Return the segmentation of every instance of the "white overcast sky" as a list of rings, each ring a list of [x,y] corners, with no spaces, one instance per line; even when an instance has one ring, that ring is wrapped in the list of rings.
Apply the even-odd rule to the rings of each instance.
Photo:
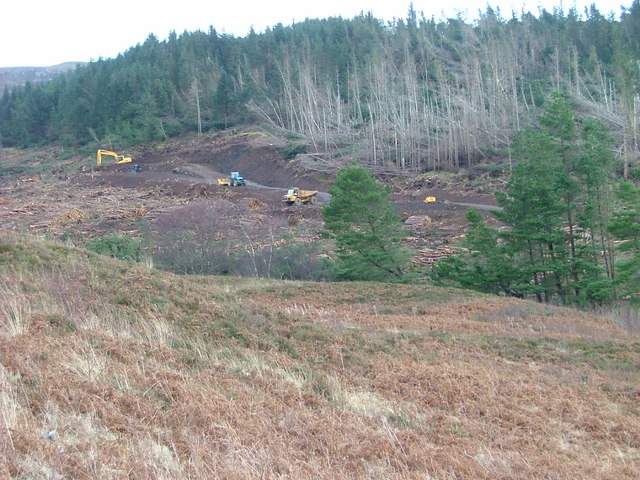
[[[332,16],[351,18],[362,12],[371,12],[376,18],[386,21],[406,17],[411,0],[321,0],[317,1],[239,0],[111,0],[100,2],[81,0],[5,0],[0,11],[0,67],[19,66],[50,66],[69,61],[86,61],[113,58],[146,39],[151,32],[163,41],[173,29],[178,35],[185,31],[208,30],[211,25],[219,32],[244,37],[252,26],[257,34],[279,23],[287,25],[310,18],[326,18]],[[414,9],[428,18],[452,18],[461,12],[469,23],[489,4],[495,9],[499,8],[503,17],[510,18],[512,12],[528,11],[537,15],[541,7],[550,11],[560,6],[565,12],[575,6],[580,14],[586,6],[594,4],[605,17],[611,12],[618,15],[622,6],[629,8],[634,0],[450,0],[443,3],[431,0],[413,0]]]

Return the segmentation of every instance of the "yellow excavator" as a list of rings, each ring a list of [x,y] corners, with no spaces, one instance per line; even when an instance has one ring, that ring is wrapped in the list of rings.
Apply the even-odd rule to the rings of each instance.
[[[111,156],[115,158],[117,164],[131,163],[133,158],[129,155],[120,155],[112,151],[100,149],[97,152],[97,166],[102,166],[102,156]]]

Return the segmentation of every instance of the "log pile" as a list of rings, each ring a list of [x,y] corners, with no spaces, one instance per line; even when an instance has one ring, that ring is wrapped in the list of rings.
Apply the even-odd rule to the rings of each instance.
[[[434,248],[423,248],[419,250],[417,256],[413,257],[412,262],[414,265],[424,267],[429,266],[446,257],[454,253],[454,249],[452,247],[445,245],[441,245]]]

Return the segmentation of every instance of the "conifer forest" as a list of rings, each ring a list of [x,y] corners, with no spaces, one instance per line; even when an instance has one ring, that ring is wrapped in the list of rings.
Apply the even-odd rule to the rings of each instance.
[[[593,6],[586,12],[554,10],[506,17],[488,7],[474,23],[454,18],[439,21],[425,17],[410,6],[406,18],[384,22],[364,13],[354,18],[311,19],[288,26],[278,24],[259,34],[252,31],[243,38],[219,34],[215,30],[173,33],[163,42],[151,35],[116,58],[89,62],[47,83],[31,83],[5,90],[0,101],[0,140],[4,146],[28,147],[54,142],[73,147],[95,141],[131,145],[161,140],[189,132],[222,129],[249,122],[263,121],[301,140],[299,149],[311,151],[320,158],[329,153],[357,158],[372,169],[418,172],[436,169],[455,169],[508,158],[512,135],[534,122],[546,98],[555,91],[571,96],[578,114],[603,121],[614,135],[618,156],[630,162],[637,156],[640,81],[640,3],[636,0],[617,18],[606,17]]]

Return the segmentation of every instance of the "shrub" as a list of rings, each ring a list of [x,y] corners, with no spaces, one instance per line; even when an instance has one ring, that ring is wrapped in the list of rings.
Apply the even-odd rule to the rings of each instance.
[[[100,254],[110,256],[118,259],[139,261],[141,254],[141,241],[140,239],[124,235],[109,235],[111,236],[102,237],[87,243],[86,247],[90,250]]]

